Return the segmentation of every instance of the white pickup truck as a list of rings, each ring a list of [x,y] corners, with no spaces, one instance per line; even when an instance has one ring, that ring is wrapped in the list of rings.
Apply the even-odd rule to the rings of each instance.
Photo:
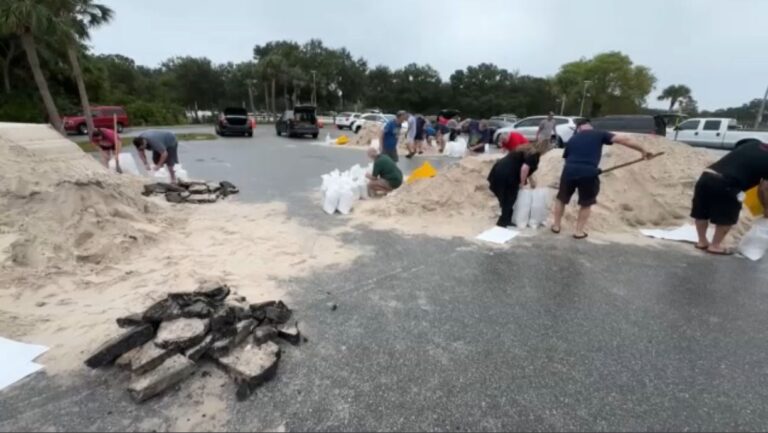
[[[748,141],[757,140],[768,144],[768,131],[761,131],[740,129],[736,120],[729,118],[692,118],[681,123],[671,131],[675,135],[667,135],[677,140],[695,146],[725,149],[733,149]]]

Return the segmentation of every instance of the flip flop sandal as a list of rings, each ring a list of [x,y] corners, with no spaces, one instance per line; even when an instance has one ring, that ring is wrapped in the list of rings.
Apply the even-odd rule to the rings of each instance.
[[[735,254],[735,251],[731,249],[726,249],[722,251],[712,251],[708,249],[706,251],[708,254],[724,256],[731,256]]]
[[[553,227],[550,228],[550,229],[552,233],[556,234],[560,234],[561,233],[561,229],[557,229]]]
[[[575,234],[573,236],[574,239],[578,240],[582,240],[587,238],[588,237],[588,233],[584,233],[583,237]]]
[[[704,251],[707,251],[709,247],[709,245],[703,247],[699,245],[696,244],[694,245],[696,249]]]

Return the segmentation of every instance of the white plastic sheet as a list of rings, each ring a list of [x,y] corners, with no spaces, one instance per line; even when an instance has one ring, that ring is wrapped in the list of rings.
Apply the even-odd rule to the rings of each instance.
[[[485,231],[476,237],[477,240],[488,242],[496,244],[505,244],[519,235],[518,231],[500,227],[497,226],[492,228]]]
[[[754,222],[750,230],[743,238],[739,246],[739,253],[750,260],[757,261],[763,257],[768,249],[768,219],[763,218]]]
[[[121,168],[124,174],[129,174],[137,176],[140,176],[140,172],[138,166],[135,161],[134,157],[129,153],[120,153],[118,156]],[[112,171],[116,171],[116,165],[114,157],[108,161],[108,168]]]
[[[680,227],[672,229],[641,229],[640,231],[643,235],[654,238],[675,241],[694,243],[698,242],[698,237],[695,225],[687,224]]]
[[[526,188],[522,188],[519,192],[514,208],[513,215],[513,221],[518,229],[526,228],[530,220],[531,214],[531,209],[533,201],[533,190]]]
[[[170,175],[166,165],[165,165],[157,169],[154,173],[154,177],[156,181],[161,182],[170,182]],[[188,174],[181,164],[176,164],[174,167],[174,172],[177,179],[185,181],[190,180]]]
[[[0,337],[0,351],[3,355],[3,364],[0,370],[0,391],[33,373],[42,369],[42,365],[32,362],[36,358],[47,351],[47,347],[22,343]]]

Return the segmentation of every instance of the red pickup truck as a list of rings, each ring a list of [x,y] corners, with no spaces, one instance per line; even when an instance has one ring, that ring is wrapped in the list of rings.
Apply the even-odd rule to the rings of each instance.
[[[129,118],[123,107],[117,106],[95,106],[91,108],[95,127],[113,129],[114,127],[114,116],[117,115],[117,132],[122,133],[124,128],[130,126]],[[63,118],[64,128],[66,132],[87,135],[87,127],[85,118],[82,114],[77,116],[67,116]]]

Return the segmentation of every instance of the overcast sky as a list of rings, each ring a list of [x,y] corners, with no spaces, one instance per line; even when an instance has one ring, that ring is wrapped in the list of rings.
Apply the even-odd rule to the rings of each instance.
[[[167,58],[180,55],[205,56],[216,62],[251,60],[254,45],[284,38],[300,42],[319,37],[329,47],[346,46],[354,56],[365,57],[371,67],[381,63],[396,69],[411,62],[431,64],[446,80],[454,70],[489,61],[507,69],[538,76],[553,76],[561,64],[608,50],[619,50],[630,56],[635,63],[649,66],[658,78],[657,91],[670,84],[688,84],[701,108],[710,109],[739,105],[762,95],[768,85],[768,0],[384,0],[219,0],[213,1],[165,0],[101,0],[116,11],[114,23],[93,33],[92,46],[97,53],[122,53],[145,65],[155,66]],[[653,97],[648,99],[651,106],[664,106]]]

